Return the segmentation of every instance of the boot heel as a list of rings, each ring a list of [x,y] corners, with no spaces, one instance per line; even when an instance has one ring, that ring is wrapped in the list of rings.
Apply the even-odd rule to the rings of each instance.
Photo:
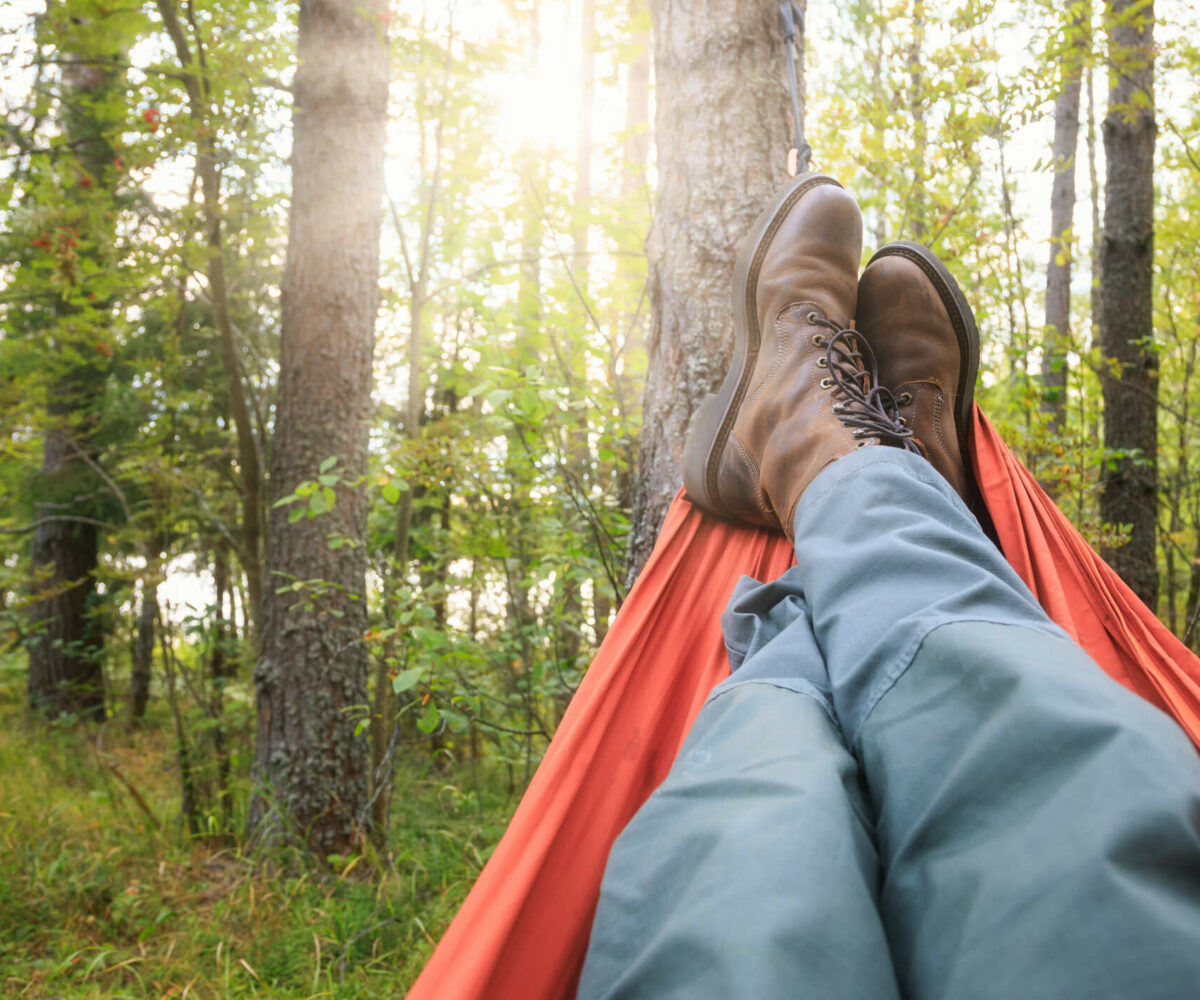
[[[698,408],[686,441],[682,463],[684,484],[689,498],[700,507],[710,511],[720,509],[719,500],[710,490],[708,483],[708,472],[710,461],[728,406],[715,392],[705,397]]]

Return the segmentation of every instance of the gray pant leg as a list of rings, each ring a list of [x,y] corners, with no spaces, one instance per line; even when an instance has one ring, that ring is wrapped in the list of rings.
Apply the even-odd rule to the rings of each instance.
[[[824,655],[837,716],[859,756],[875,809],[885,876],[881,905],[901,987],[910,1000],[1116,998],[1188,1000],[1200,996],[1200,772],[1194,748],[1172,720],[1111,680],[1047,618],[945,482],[921,459],[896,450],[874,448],[855,453],[822,472],[802,498],[796,516],[797,584],[811,608],[814,632]]]
[[[837,1000],[898,1000],[899,995],[877,907],[878,863],[858,770],[830,717],[814,698],[760,680],[722,689],[702,710],[670,774],[617,840],[608,863],[578,995],[581,1000],[643,998],[653,1000],[717,1000],[810,997]]]
[[[1106,677],[1075,644],[1019,626],[964,623],[943,626],[928,636],[915,660],[866,720],[860,736],[861,755],[877,813],[880,857],[887,872],[880,902],[904,993],[914,1000],[1074,1000],[1185,1000],[1200,996],[1200,767],[1186,735],[1166,715]]]

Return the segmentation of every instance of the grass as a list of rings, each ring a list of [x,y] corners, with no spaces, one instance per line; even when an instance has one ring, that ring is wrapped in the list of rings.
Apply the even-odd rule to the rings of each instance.
[[[496,765],[481,764],[477,787],[468,766],[418,750],[399,761],[389,858],[363,854],[333,871],[297,857],[255,855],[234,839],[189,837],[178,822],[179,798],[165,716],[135,730],[114,721],[98,731],[31,720],[24,712],[22,691],[8,671],[0,680],[0,996],[8,998],[347,998],[401,997],[408,989],[496,843],[516,803],[503,772]],[[129,786],[145,801],[143,810]]]

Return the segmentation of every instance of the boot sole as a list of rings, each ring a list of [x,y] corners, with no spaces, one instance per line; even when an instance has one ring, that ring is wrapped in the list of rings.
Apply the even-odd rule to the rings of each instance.
[[[720,461],[740,406],[745,397],[757,359],[762,338],[757,315],[757,282],[765,254],[785,217],[804,194],[826,184],[842,187],[834,178],[818,173],[803,177],[780,193],[756,219],[738,255],[733,273],[732,298],[735,338],[733,356],[728,373],[718,391],[705,397],[698,409],[685,445],[683,460],[683,475],[686,492],[694,503],[713,513],[725,515],[717,483]]]
[[[960,368],[958,384],[956,388],[958,404],[956,415],[960,452],[964,457],[969,454],[968,447],[980,353],[980,343],[977,325],[972,311],[956,281],[942,262],[928,247],[912,241],[896,241],[885,246],[874,254],[868,264],[883,257],[900,256],[918,265],[933,284],[953,324],[964,363]]]

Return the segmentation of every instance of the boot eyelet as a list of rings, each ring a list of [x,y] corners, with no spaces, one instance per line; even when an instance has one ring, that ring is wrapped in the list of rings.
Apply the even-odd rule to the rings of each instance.
[[[856,449],[860,449],[867,446],[869,442],[865,440],[861,440],[856,444]]]
[[[828,389],[832,388],[834,384],[831,378],[826,377],[821,379],[819,384],[821,389]]]
[[[913,395],[908,392],[904,392],[897,398],[897,402],[902,406],[910,404],[913,399]]]
[[[821,334],[813,335],[812,342],[813,346],[820,348],[827,346],[828,342],[826,338]]]
[[[908,426],[908,422],[905,417],[900,417],[899,420],[900,425],[906,427]]]
[[[833,414],[839,414],[843,412],[844,404],[838,402],[833,404],[832,409]]]
[[[816,362],[817,367],[824,368],[828,368],[828,363],[827,358],[823,357],[819,357]]]
[[[814,311],[810,311],[807,315],[806,319],[808,323],[816,323],[820,318],[818,313]]]

